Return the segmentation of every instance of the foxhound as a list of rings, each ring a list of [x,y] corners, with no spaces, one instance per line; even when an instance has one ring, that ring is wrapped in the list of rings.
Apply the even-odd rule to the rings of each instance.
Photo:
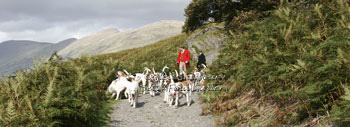
[[[171,80],[169,84],[169,93],[168,91],[169,106],[172,106],[173,101],[175,95],[175,107],[177,107],[179,102],[179,95],[182,94],[186,96],[187,106],[190,106],[191,104],[192,99],[191,98],[192,93],[191,89],[190,82],[186,73],[183,73],[185,78],[185,80],[180,82],[175,82],[171,75],[170,76],[170,80]]]

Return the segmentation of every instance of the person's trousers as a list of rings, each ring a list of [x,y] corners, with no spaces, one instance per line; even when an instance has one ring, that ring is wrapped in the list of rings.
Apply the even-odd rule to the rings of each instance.
[[[179,64],[179,68],[180,74],[184,72],[186,73],[186,66],[185,62],[180,62]]]

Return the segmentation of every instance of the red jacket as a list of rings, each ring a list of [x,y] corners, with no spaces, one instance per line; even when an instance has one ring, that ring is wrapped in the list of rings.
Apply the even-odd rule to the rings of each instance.
[[[189,51],[185,49],[184,53],[180,53],[182,52],[180,50],[179,53],[177,60],[178,65],[180,62],[184,62],[188,61],[188,63],[186,63],[186,66],[189,66],[190,56],[190,52]]]

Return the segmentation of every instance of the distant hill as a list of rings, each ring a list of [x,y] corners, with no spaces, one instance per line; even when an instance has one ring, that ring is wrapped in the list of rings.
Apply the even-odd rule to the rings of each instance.
[[[83,54],[88,55],[95,55],[115,52],[127,49],[130,49],[144,46],[173,36],[181,33],[183,22],[179,21],[169,20],[161,21],[146,25],[138,29],[121,32],[115,29],[110,29],[104,30],[88,36],[82,38],[76,41],[65,48],[58,53],[64,57],[70,57],[74,58],[78,57]]]
[[[7,41],[0,43],[0,79],[2,75],[8,75],[19,69],[23,69],[30,68],[32,65],[33,60],[39,59],[39,58],[43,56],[48,57],[55,51],[58,51],[64,48],[76,40],[75,38],[71,38],[62,41],[55,44],[43,42],[39,42],[24,40],[13,40]]]

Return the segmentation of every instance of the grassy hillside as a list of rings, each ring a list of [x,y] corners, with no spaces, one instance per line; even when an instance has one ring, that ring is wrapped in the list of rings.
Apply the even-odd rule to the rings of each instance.
[[[155,68],[156,71],[161,71],[162,68],[166,65],[171,69],[169,70],[173,70],[178,67],[177,66],[176,62],[179,49],[180,46],[186,46],[185,41],[187,40],[187,36],[186,34],[183,34],[176,36],[168,39],[162,40],[158,42],[144,47],[121,51],[116,53],[107,54],[101,55],[94,57],[93,58],[97,60],[97,61],[110,58],[118,60],[120,65],[121,66],[126,69],[133,73],[138,72],[142,72],[144,69],[144,67]],[[195,64],[193,60],[191,60],[191,65]]]
[[[53,56],[51,60],[47,62],[43,62],[35,64],[35,69],[27,72],[17,72],[15,77],[5,77],[0,84],[0,126],[103,126],[107,124],[109,118],[108,115],[111,110],[111,102],[109,102],[105,92],[110,82],[114,79],[114,75],[117,70],[127,69],[131,72],[142,72],[144,67],[153,67],[159,71],[164,65],[168,65],[170,68],[174,69],[176,65],[176,58],[180,45],[184,44],[187,37],[184,33],[177,36],[157,42],[151,45],[145,47],[123,51],[116,53],[109,54],[91,57],[83,57],[62,62],[58,56]]]
[[[225,74],[227,79],[224,83],[216,82],[217,85],[232,86],[228,93],[207,92],[202,99],[203,101],[209,104],[202,109],[204,114],[208,113],[218,115],[217,126],[224,126],[328,126],[332,125],[345,126],[349,126],[349,109],[350,105],[349,100],[349,85],[348,81],[350,77],[349,68],[350,40],[349,36],[350,32],[350,13],[349,15],[350,6],[349,2],[341,0],[337,1],[316,0],[316,1],[293,2],[281,1],[281,4],[274,10],[261,14],[261,12],[255,11],[240,12],[228,25],[231,35],[229,40],[225,42],[225,48],[221,50],[219,58],[214,65],[210,69],[212,74]],[[259,15],[265,15],[265,17],[259,17]]]

